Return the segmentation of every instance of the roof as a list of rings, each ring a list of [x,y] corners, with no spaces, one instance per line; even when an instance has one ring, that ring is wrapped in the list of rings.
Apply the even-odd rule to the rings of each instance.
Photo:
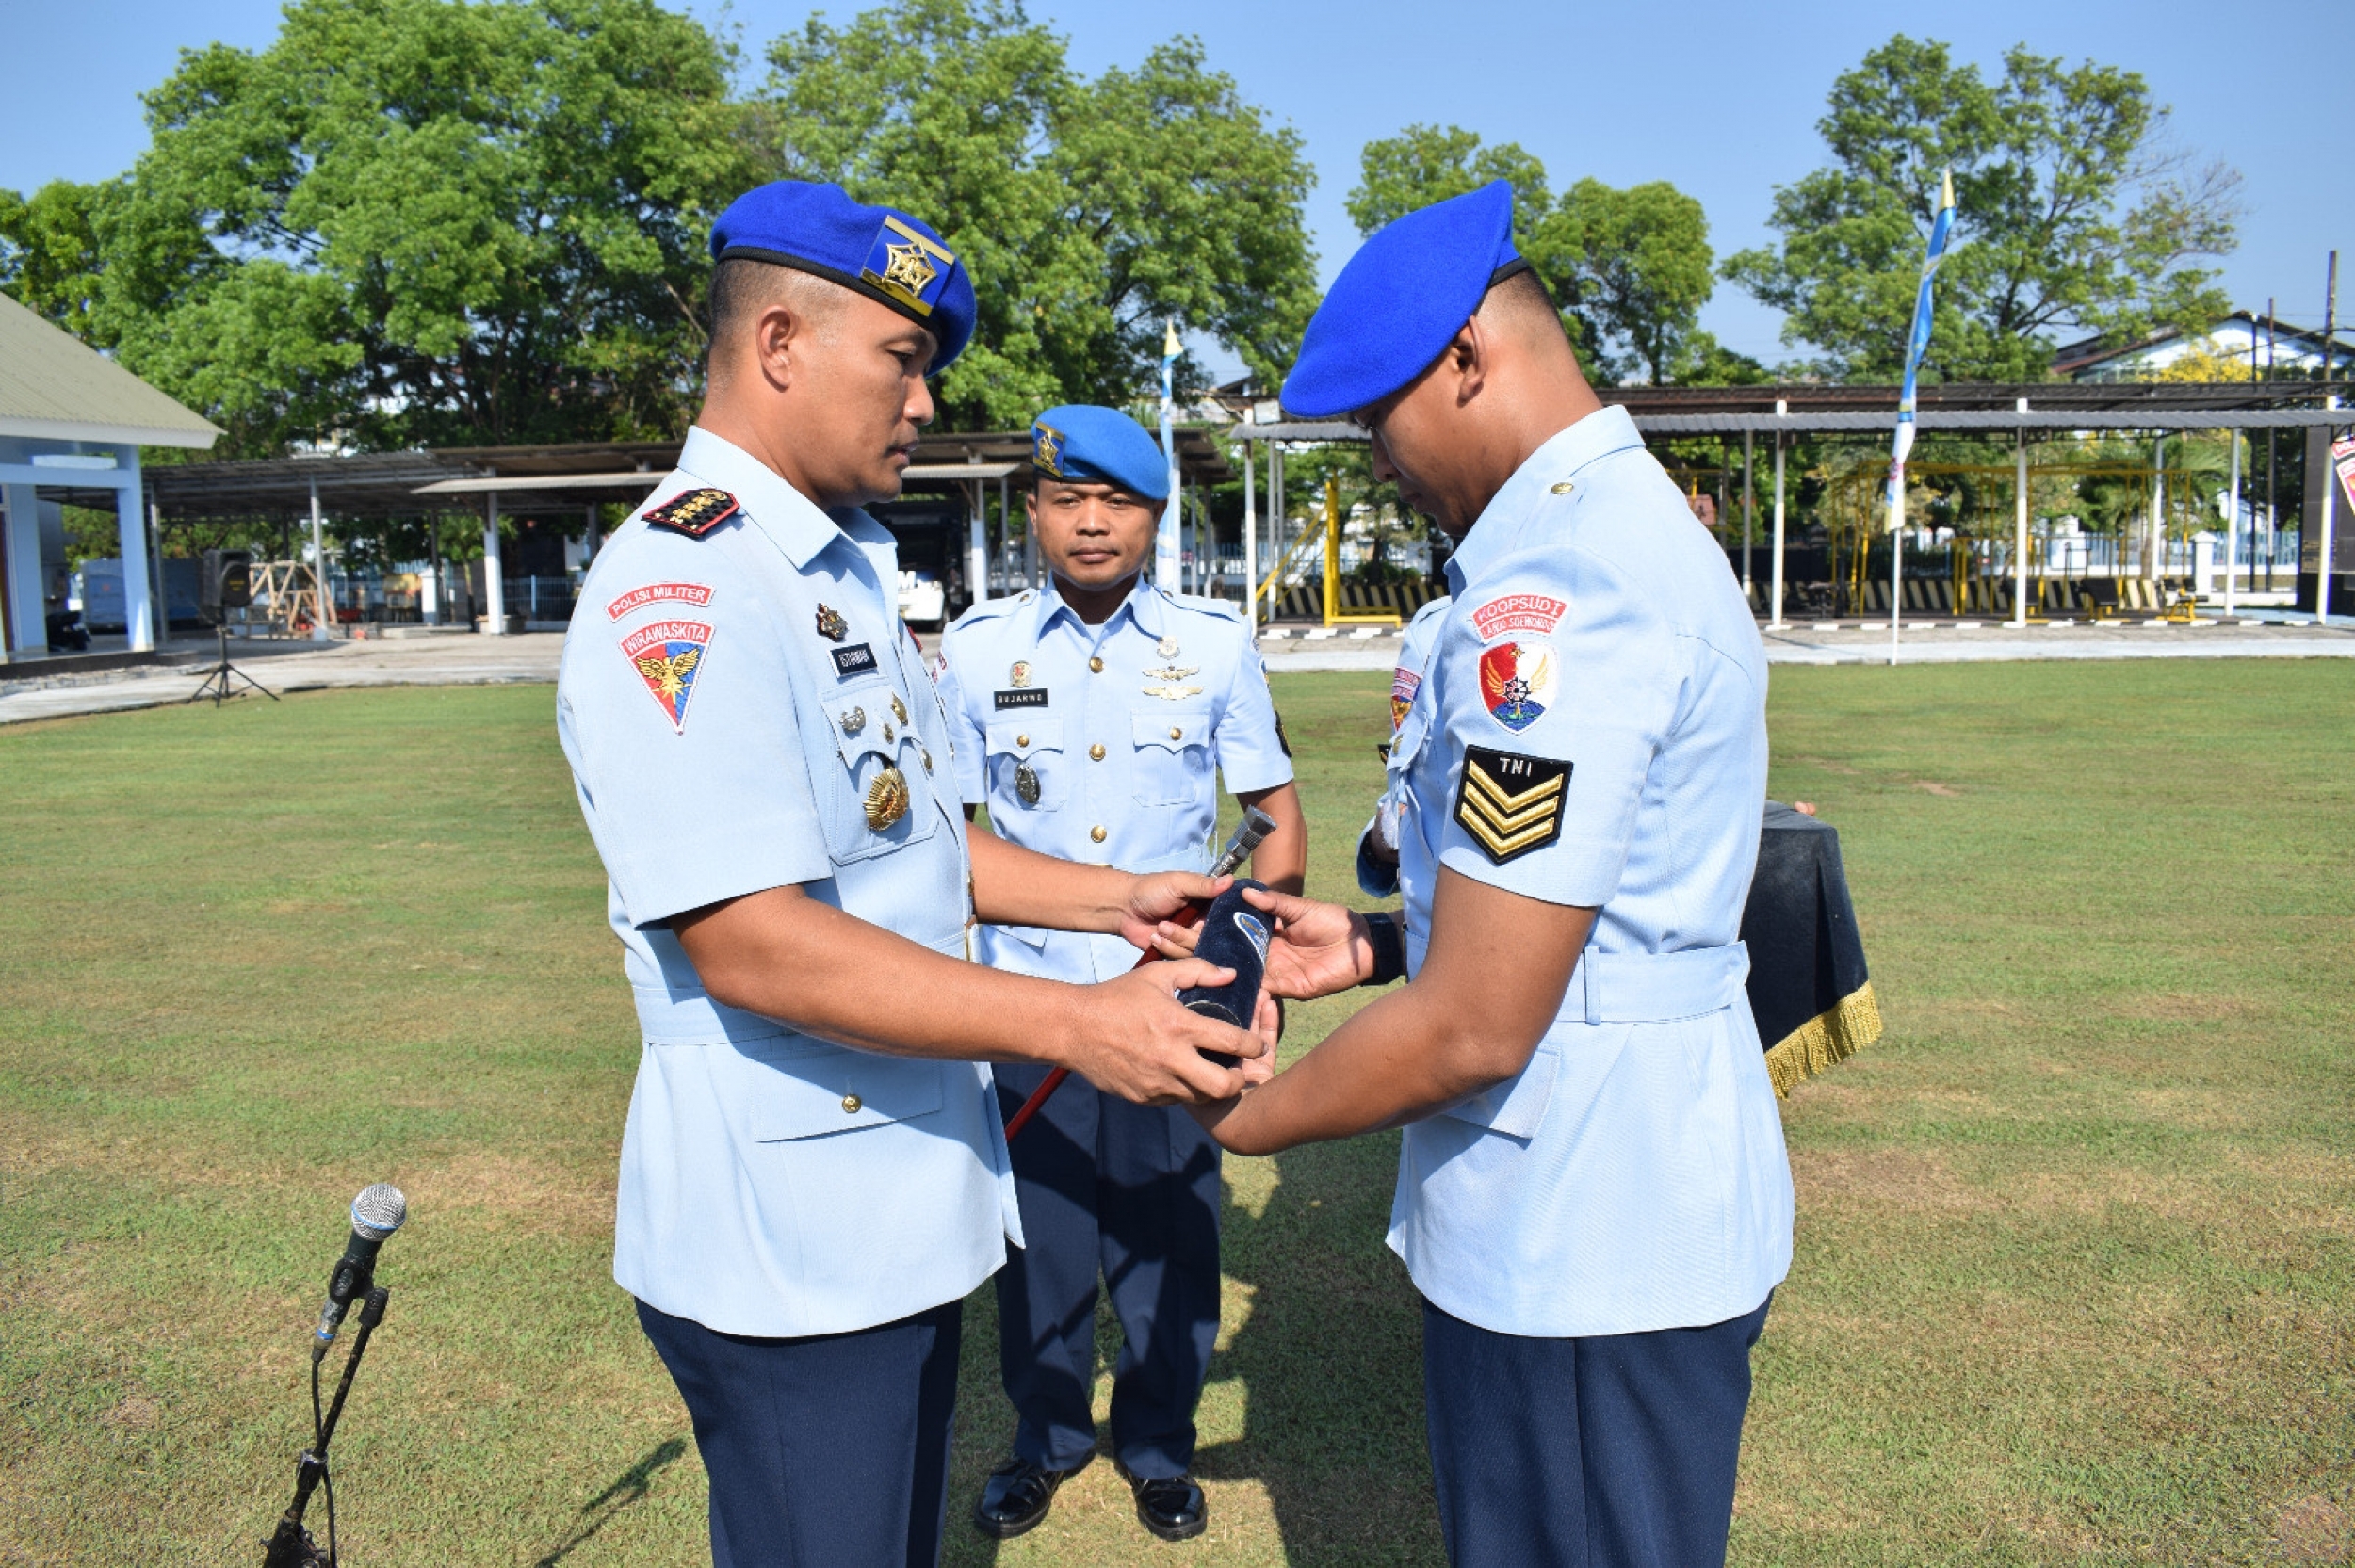
[[[2132,361],[2191,336],[2177,327],[2157,328],[2134,343],[2120,345],[2100,334],[2064,345],[2055,350],[2053,367],[2055,375],[2073,378],[2098,366],[2121,361]],[[2201,337],[2206,338],[2230,326],[2241,326],[2257,337],[2268,336],[2283,350],[2320,357],[2324,333],[2318,329],[2301,328],[2276,318],[2270,322],[2252,311],[2237,310],[2217,319]],[[2355,359],[2355,342],[2342,332],[2332,331],[2333,360]]]
[[[208,449],[222,432],[219,428],[7,295],[0,292],[0,435],[23,438]]]

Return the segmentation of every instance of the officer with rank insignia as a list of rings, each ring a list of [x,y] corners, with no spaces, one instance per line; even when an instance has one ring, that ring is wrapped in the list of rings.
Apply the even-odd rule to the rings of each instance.
[[[1256,876],[1296,894],[1307,864],[1305,826],[1263,667],[1239,607],[1219,600],[1165,592],[1143,579],[1169,488],[1169,460],[1138,423],[1112,408],[1068,405],[1045,412],[1033,426],[1029,522],[1050,576],[1045,589],[975,605],[945,633],[941,683],[967,814],[985,804],[995,834],[1033,851],[1143,873],[1204,870],[1213,858],[1220,783],[1277,823],[1253,857]],[[998,1277],[1004,1388],[1019,1417],[1013,1454],[989,1479],[974,1511],[977,1526],[999,1539],[1024,1533],[1047,1516],[1057,1486],[1094,1457],[1094,1328],[1099,1268],[1124,1333],[1110,1407],[1113,1454],[1147,1530],[1178,1541],[1206,1528],[1204,1493],[1189,1475],[1196,1437],[1194,1418],[1219,1321],[1220,1151],[1199,1125],[1178,1108],[1138,1105],[1067,1082],[1011,1143],[1026,1243]],[[983,928],[983,956],[999,969],[1081,983],[1112,980],[1136,963],[1137,952],[1119,939],[999,922]],[[1046,1075],[1043,1068],[1009,1066],[998,1071],[998,1094],[1010,1117]]]
[[[1736,582],[1622,410],[1601,408],[1584,380],[1547,292],[1511,245],[1511,189],[1503,182],[1404,217],[1366,241],[1313,317],[1282,399],[1296,417],[1350,416],[1370,433],[1374,472],[1461,542],[1446,567],[1454,596],[1395,737],[1402,913],[1372,916],[1276,896],[1252,896],[1279,918],[1268,989],[1297,997],[1406,977],[1283,1074],[1204,1116],[1227,1149],[1257,1154],[1396,1124],[1405,1127],[1389,1238],[1424,1299],[1427,1426],[1444,1535],[1453,1562],[1693,1568],[1724,1560],[1753,1345],[1790,1258],[1794,1199],[1776,1103],[1744,988],[1748,960],[1737,934],[1758,849],[1767,756],[1763,650]]]
[[[783,181],[744,195],[715,224],[709,390],[673,474],[595,558],[567,636],[557,693],[560,736],[609,882],[609,919],[623,946],[643,1040],[622,1149],[613,1269],[686,1402],[709,1479],[711,1554],[723,1568],[933,1564],[940,1553],[962,1302],[1023,1235],[988,1061],[1066,1064],[1113,1095],[1158,1104],[1234,1094],[1242,1076],[1202,1052],[1261,1054],[1259,1039],[1186,1011],[1172,993],[1210,977],[1162,964],[1086,987],[1014,975],[970,962],[975,919],[1149,942],[1154,923],[1218,885],[1191,870],[1142,876],[1056,861],[967,831],[956,800],[957,739],[897,608],[893,538],[860,507],[894,494],[932,401],[924,379],[953,360],[972,331],[975,295],[962,261],[935,230],[904,213],[854,203],[839,187]]]

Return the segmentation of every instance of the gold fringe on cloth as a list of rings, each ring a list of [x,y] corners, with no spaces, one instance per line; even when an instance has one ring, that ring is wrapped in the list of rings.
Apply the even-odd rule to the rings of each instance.
[[[1874,1043],[1883,1034],[1883,1024],[1870,981],[1801,1026],[1766,1051],[1765,1060],[1778,1097],[1786,1097],[1795,1086]]]

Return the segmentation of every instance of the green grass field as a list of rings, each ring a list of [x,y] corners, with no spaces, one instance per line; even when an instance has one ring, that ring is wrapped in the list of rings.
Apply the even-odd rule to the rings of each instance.
[[[326,693],[0,731],[9,819],[0,853],[0,1563],[252,1562],[308,1431],[303,1345],[351,1191],[382,1177],[408,1190],[414,1217],[382,1260],[393,1300],[336,1448],[346,1560],[378,1565],[689,1563],[702,1558],[703,1481],[680,1406],[609,1275],[615,1152],[638,1047],[598,874],[556,745],[545,687]],[[1797,1258],[1762,1343],[1732,1549],[1742,1564],[2348,1562],[2355,1529],[2355,668],[2340,661],[1781,670],[1773,703],[1776,794],[1817,800],[1843,838],[1889,1039],[1796,1094],[1786,1110],[1800,1198]],[[1185,1548],[1145,1538],[1107,1463],[1076,1479],[1043,1529],[996,1549],[962,1521],[1007,1432],[989,1290],[968,1303],[951,1562],[1432,1563],[1440,1560],[1422,1448],[1417,1317],[1411,1286],[1381,1244],[1396,1146],[1379,1138],[1228,1164],[1226,1321],[1202,1414],[1211,1532]],[[1317,842],[1311,886],[1340,896],[1387,724],[1381,676],[1279,677]],[[1296,1016],[1294,1050],[1344,1016],[1340,999]]]

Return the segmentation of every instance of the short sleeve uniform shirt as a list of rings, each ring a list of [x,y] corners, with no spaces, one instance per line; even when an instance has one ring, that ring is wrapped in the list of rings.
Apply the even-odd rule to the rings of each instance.
[[[582,810],[609,878],[609,921],[621,943],[644,1041],[623,1142],[615,1253],[616,1281],[648,1304],[725,1333],[786,1338],[876,1326],[963,1296],[999,1267],[1020,1227],[988,1067],[856,1051],[719,1003],[706,993],[668,923],[682,912],[784,885],[950,957],[966,958],[969,879],[950,731],[934,686],[896,610],[897,560],[890,534],[860,510],[826,514],[743,450],[700,428],[690,430],[677,469],[595,558],[567,635],[559,684],[559,728]],[[699,539],[651,525],[644,515],[703,490],[737,509]]]
[[[1519,1076],[1405,1129],[1390,1237],[1424,1295],[1451,1314],[1497,1332],[1541,1336],[1613,1334],[1719,1322],[1753,1309],[1788,1270],[1793,1199],[1778,1109],[1743,987],[1747,958],[1737,937],[1759,840],[1767,763],[1763,649],[1719,547],[1691,514],[1620,409],[1584,417],[1537,450],[1491,502],[1447,566],[1454,596],[1392,743],[1392,788],[1402,797],[1401,864],[1410,975],[1423,960],[1439,867],[1543,902],[1600,909],[1558,1019]],[[1510,981],[1514,953],[1493,955],[1500,983]]]

